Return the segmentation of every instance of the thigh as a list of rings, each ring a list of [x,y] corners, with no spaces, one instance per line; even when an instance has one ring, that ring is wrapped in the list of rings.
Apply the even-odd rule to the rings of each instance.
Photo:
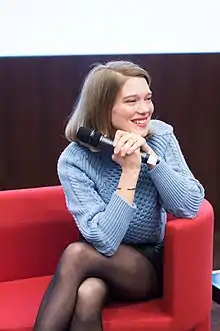
[[[158,279],[157,274],[152,264],[148,258],[132,247],[128,245],[121,244],[118,250],[109,260],[109,268],[114,276],[110,284],[111,296],[114,298],[122,300],[133,300],[150,299],[157,295],[158,289]]]
[[[63,261],[69,262],[66,264],[73,269],[73,277],[76,277],[81,284],[86,278],[94,277],[101,279],[108,284],[111,297],[129,300],[138,300],[150,298],[157,295],[158,285],[158,281],[156,272],[152,264],[148,258],[131,246],[123,244],[120,245],[116,253],[109,257],[104,256],[100,253],[87,242],[77,242],[70,245],[65,252],[64,255]]]
[[[109,288],[110,296],[115,299],[126,300],[138,300],[150,298],[158,295],[158,279],[157,274],[152,264],[149,259],[130,245],[122,244],[119,247],[116,253],[110,257],[107,257],[101,254],[97,251],[89,244],[84,241],[79,244],[84,244],[85,250],[88,253],[89,259],[87,260],[84,255],[80,260],[89,263],[87,277],[98,277],[104,280],[108,284]]]

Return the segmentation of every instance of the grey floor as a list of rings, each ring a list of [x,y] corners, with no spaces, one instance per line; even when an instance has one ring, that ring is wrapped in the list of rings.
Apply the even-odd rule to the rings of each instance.
[[[220,305],[219,305],[215,303],[213,303],[213,305],[211,315],[211,331],[220,331]]]
[[[211,331],[220,331],[220,305],[217,305],[219,304],[213,302],[213,305],[211,315],[211,322],[212,324]],[[214,247],[214,253],[213,268],[216,269],[220,269],[220,231],[216,232],[215,230]]]

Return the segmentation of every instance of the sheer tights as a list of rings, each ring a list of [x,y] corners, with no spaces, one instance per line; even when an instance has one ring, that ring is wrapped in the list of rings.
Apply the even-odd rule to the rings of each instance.
[[[83,242],[76,242],[68,246],[60,258],[55,274],[50,283],[40,306],[34,328],[34,331],[82,331],[86,330],[95,331],[102,331],[102,323],[101,312],[110,291],[111,297],[122,300],[138,300],[149,299],[157,294],[157,276],[154,269],[148,259],[131,247],[126,245],[121,245],[116,253],[110,257],[105,257],[87,243]]]
[[[87,330],[94,331],[102,330],[102,308],[108,297],[108,287],[106,283],[100,279],[96,278],[89,278],[83,282],[80,286],[78,290],[77,299],[75,310],[73,316],[69,330],[74,331],[76,330],[81,331]]]

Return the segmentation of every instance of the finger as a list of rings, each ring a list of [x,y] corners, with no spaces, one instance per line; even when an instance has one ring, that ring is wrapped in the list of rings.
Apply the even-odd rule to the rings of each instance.
[[[114,153],[112,156],[112,160],[115,161],[116,159],[116,155]]]
[[[140,149],[141,145],[139,141],[135,141],[127,151],[127,154],[130,155],[131,154],[136,150]]]
[[[121,148],[120,152],[121,156],[125,156],[135,143],[134,139],[129,139]]]
[[[122,146],[130,139],[129,134],[130,133],[123,132],[123,135],[121,135],[116,144],[115,147],[114,151],[116,154],[120,152],[118,151],[120,151]]]
[[[115,136],[113,142],[113,147],[115,147],[120,139],[126,132],[125,132],[121,130],[117,130],[115,134]]]

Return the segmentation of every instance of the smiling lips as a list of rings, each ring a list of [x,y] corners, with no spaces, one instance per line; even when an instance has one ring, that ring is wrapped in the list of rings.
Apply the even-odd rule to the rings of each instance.
[[[132,122],[140,127],[146,127],[146,126],[148,122],[148,118],[143,118],[145,119],[138,119],[132,120]]]

